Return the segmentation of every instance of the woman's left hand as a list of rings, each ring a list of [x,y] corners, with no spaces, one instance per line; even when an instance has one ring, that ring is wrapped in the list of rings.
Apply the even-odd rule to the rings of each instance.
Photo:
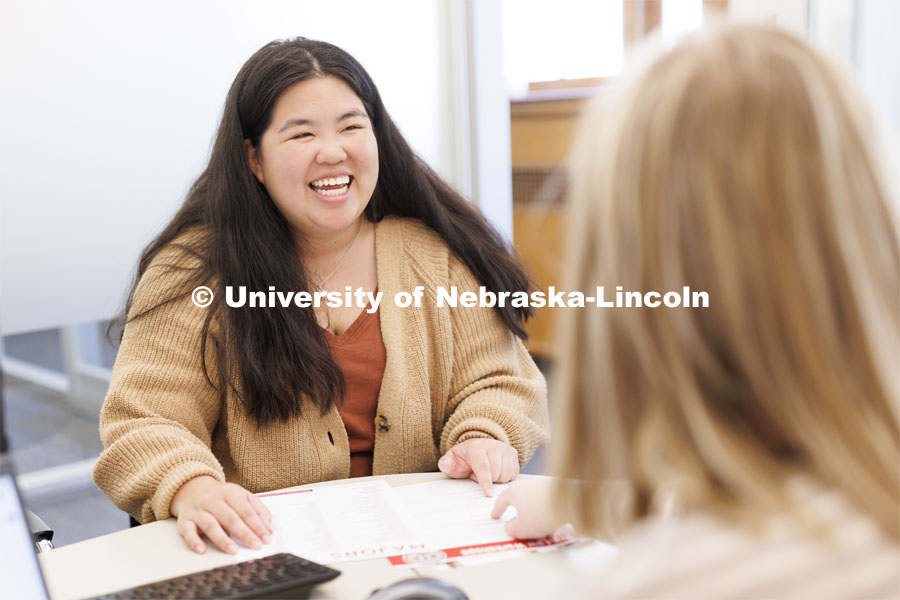
[[[456,444],[438,461],[439,470],[449,477],[459,479],[467,477],[479,483],[487,496],[492,496],[492,483],[507,483],[516,478],[520,470],[517,450],[508,444],[493,439],[475,438]]]

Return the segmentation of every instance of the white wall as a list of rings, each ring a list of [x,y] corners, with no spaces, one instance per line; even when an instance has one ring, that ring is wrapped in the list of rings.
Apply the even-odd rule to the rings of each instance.
[[[502,32],[502,7],[499,1],[467,0],[468,75],[469,123],[471,156],[470,168],[473,197],[485,215],[506,239],[513,240],[512,173],[510,145],[510,115],[509,100],[503,75],[504,66],[501,41],[497,35]]]
[[[762,22],[782,28],[799,35],[805,35],[808,30],[808,16],[809,0],[728,0],[728,15],[730,19]]]
[[[0,132],[0,321],[6,334],[107,318],[118,310],[139,252],[177,208],[190,184],[203,168],[228,86],[242,63],[263,44],[273,39],[299,35],[327,40],[345,48],[367,68],[378,85],[388,109],[415,149],[442,173],[453,174],[450,165],[460,162],[442,138],[457,125],[440,100],[444,95],[447,61],[439,46],[441,0],[243,2],[232,0],[155,1],[151,2],[4,0],[0,13]]]
[[[892,126],[892,135],[896,138],[900,133],[900,28],[900,3],[896,0],[860,0],[858,5],[857,26],[859,37],[855,50],[860,77],[878,112]],[[899,157],[894,156],[895,164]]]

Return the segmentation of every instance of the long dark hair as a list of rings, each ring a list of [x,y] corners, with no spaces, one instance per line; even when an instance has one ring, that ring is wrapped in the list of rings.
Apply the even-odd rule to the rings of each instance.
[[[191,231],[193,243],[177,246],[200,261],[181,288],[163,303],[185,297],[197,284],[206,283],[216,292],[202,328],[201,360],[207,379],[223,396],[230,390],[238,395],[248,413],[261,425],[300,414],[302,399],[306,396],[324,412],[345,395],[345,381],[329,350],[312,308],[272,307],[262,310],[222,310],[224,287],[244,285],[250,290],[288,290],[309,289],[310,281],[289,226],[250,169],[244,139],[257,146],[270,123],[272,111],[281,94],[294,85],[312,77],[335,76],[347,83],[362,101],[372,123],[379,151],[379,177],[364,216],[374,223],[389,215],[417,218],[435,231],[484,286],[493,291],[530,291],[529,282],[513,251],[482,215],[413,152],[389,116],[370,76],[352,56],[335,46],[324,42],[299,38],[266,44],[244,64],[230,88],[208,166],[190,189],[183,205],[165,229],[143,250],[120,324],[128,317],[138,281],[160,251]],[[526,338],[523,322],[533,314],[531,308],[496,307],[499,318],[514,335]],[[210,339],[215,344],[219,381],[213,383],[206,368]],[[209,325],[218,314],[218,337],[212,337]],[[133,320],[158,308],[160,304],[129,318]]]

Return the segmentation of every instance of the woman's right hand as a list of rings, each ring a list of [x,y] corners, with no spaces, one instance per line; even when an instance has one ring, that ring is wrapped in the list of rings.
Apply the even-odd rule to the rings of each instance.
[[[220,550],[232,554],[237,553],[238,547],[231,535],[248,548],[259,549],[262,545],[270,542],[273,531],[271,514],[260,500],[243,487],[233,483],[222,483],[209,476],[198,476],[182,485],[171,500],[170,512],[177,517],[178,529],[188,546],[196,552],[202,553],[207,549],[199,534],[204,533]]]
[[[537,480],[515,481],[498,497],[490,516],[495,519],[501,518],[509,507],[515,508],[516,516],[508,521],[505,526],[506,532],[511,536],[518,539],[536,539],[551,535],[556,531],[560,524],[551,517],[553,479],[546,479]]]

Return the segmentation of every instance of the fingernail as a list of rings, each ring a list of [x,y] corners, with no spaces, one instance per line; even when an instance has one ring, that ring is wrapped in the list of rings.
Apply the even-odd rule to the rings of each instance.
[[[267,544],[271,542],[271,536],[267,534],[266,533],[263,537],[263,541]]]
[[[202,545],[198,544],[193,547],[193,549],[198,553],[203,553],[204,549],[204,548]]]
[[[228,547],[228,552],[232,553],[236,553],[238,551],[238,547],[234,544],[230,544]]]

